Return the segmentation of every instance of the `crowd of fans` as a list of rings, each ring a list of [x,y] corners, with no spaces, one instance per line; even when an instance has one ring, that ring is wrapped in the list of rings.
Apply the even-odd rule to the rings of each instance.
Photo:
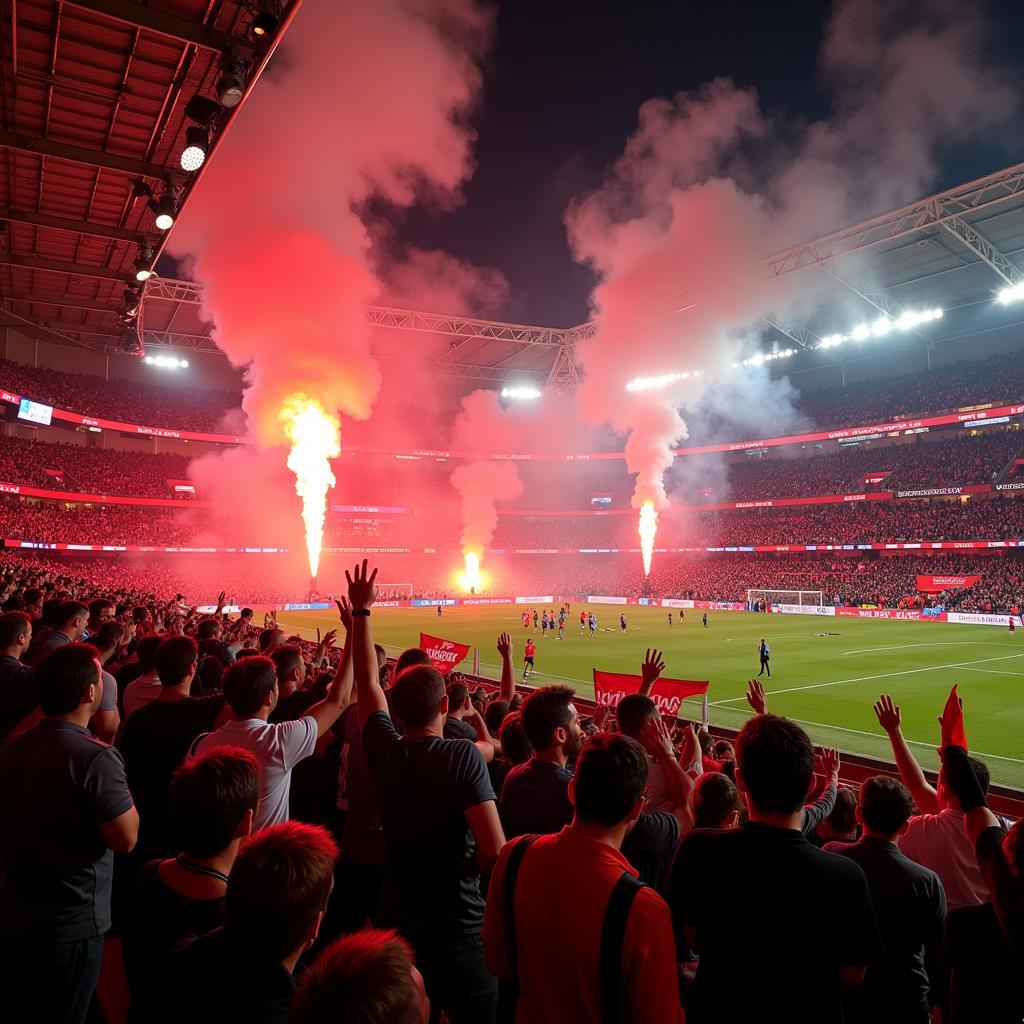
[[[873,775],[852,791],[836,750],[815,748],[798,724],[770,712],[771,695],[754,679],[746,692],[752,715],[733,743],[677,719],[666,725],[650,695],[668,664],[653,650],[639,667],[642,686],[615,707],[586,708],[570,687],[516,688],[513,640],[497,637],[502,677],[490,690],[439,674],[423,651],[410,647],[391,666],[374,640],[375,575],[357,565],[338,604],[339,626],[316,645],[300,645],[272,622],[259,630],[250,613],[197,615],[177,595],[134,607],[141,594],[120,589],[73,594],[66,578],[26,563],[0,573],[0,935],[11,1020],[94,1020],[97,982],[109,992],[122,970],[129,994],[128,1021],[411,1024],[629,1020],[649,1024],[764,1019],[862,1024],[1017,1020],[1024,1008],[1016,977],[1024,934],[1024,831],[988,810],[989,769],[967,751],[965,715],[954,687],[938,721],[943,770],[930,786],[903,735],[900,707],[884,693],[874,708],[900,777]]]
[[[190,458],[174,453],[153,453],[95,448],[72,444],[46,443],[11,437],[0,437],[0,480],[55,490],[80,493],[168,498],[187,498],[193,495],[188,492],[176,492],[168,481],[187,482]]]

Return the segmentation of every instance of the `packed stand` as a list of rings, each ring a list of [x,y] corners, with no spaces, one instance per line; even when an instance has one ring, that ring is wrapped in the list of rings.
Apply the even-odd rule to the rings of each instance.
[[[241,394],[192,386],[164,386],[107,379],[93,375],[77,374],[40,367],[31,367],[5,359],[0,361],[0,387],[44,404],[89,416],[148,426],[217,432],[226,414],[241,407]]]
[[[187,492],[175,492],[168,481],[187,481],[190,458],[176,453],[149,453],[88,447],[74,444],[58,444],[6,437],[0,439],[0,479],[33,486],[79,493],[140,496],[172,499],[193,496]]]
[[[364,564],[349,571],[337,625],[316,647],[291,644],[283,630],[221,615],[196,616],[176,598],[156,602],[156,616],[135,616],[109,598],[79,604],[53,579],[33,571],[3,573],[0,681],[0,935],[11,1019],[90,1020],[101,969],[107,984],[123,969],[131,1022],[259,1020],[267,1024],[317,1024],[328,1021],[473,1024],[621,1020],[650,1024],[759,1019],[864,1024],[1019,1020],[1024,1000],[1015,984],[1024,936],[1022,826],[1008,826],[987,808],[988,769],[968,752],[963,708],[953,687],[936,730],[943,763],[937,786],[930,786],[903,736],[899,705],[882,693],[874,709],[900,776],[871,776],[856,791],[842,785],[839,753],[814,747],[800,725],[770,712],[771,693],[753,679],[746,693],[752,716],[733,742],[660,715],[651,695],[663,673],[677,670],[652,649],[639,667],[640,689],[611,708],[586,709],[569,686],[517,689],[514,641],[497,637],[502,678],[486,691],[439,673],[417,647],[389,665],[374,640],[375,576]]]

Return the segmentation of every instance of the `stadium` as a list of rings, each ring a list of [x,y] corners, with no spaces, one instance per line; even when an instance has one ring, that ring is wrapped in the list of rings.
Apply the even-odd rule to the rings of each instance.
[[[871,0],[811,4],[821,25],[798,27],[821,106],[781,111],[784,82],[723,51],[713,72],[637,72],[614,144],[577,125],[546,136],[541,108],[586,115],[579,93],[535,94],[503,62],[552,49],[580,12],[555,3],[547,42],[533,40],[525,8],[466,0],[11,1],[5,12],[0,224],[0,643],[0,919],[0,939],[21,948],[13,1006],[47,1021],[181,1020],[223,956],[228,964],[212,1016],[286,1021],[710,1020],[747,1018],[748,998],[721,986],[731,969],[711,920],[729,919],[747,950],[772,935],[713,866],[783,860],[758,829],[808,836],[803,872],[831,883],[831,861],[855,862],[868,911],[850,906],[847,950],[811,949],[786,933],[779,955],[818,966],[754,970],[751,992],[832,971],[844,985],[812,985],[821,1020],[1020,1020],[1007,972],[1020,964],[1020,819],[1024,808],[1024,168],[1006,144],[1021,116],[1019,71],[992,37],[1003,9]],[[573,830],[614,848],[614,868],[644,883],[617,937],[599,885],[591,944],[563,937],[545,912]],[[935,928],[895,938],[892,906],[917,922],[905,882],[877,882],[869,856],[832,850],[886,840],[907,879],[934,879],[943,902]],[[682,29],[615,4],[594,16],[599,37]],[[45,763],[104,764],[96,814]],[[792,808],[756,772],[780,787],[797,747],[814,760]],[[725,827],[700,810],[713,787],[731,787]],[[231,784],[260,794],[250,807],[213,811]],[[544,973],[563,952],[578,969],[563,989]],[[513,83],[535,117],[526,128],[506,110]],[[52,748],[57,720],[93,744]],[[708,826],[751,838],[748,847],[704,839]],[[262,964],[267,978],[239,1001],[240,977]],[[877,823],[886,800],[907,810],[888,831]],[[579,848],[580,893],[600,874]],[[662,852],[636,852],[667,818]],[[364,1018],[349,1007],[389,999],[393,1008]],[[589,145],[604,158],[585,175],[576,162]],[[650,768],[630,797],[630,756]],[[74,946],[76,968],[50,959]]]

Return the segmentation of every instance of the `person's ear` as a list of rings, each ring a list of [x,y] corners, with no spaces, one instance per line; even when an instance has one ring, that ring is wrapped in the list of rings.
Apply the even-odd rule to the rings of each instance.
[[[739,826],[740,816],[740,812],[737,810],[733,810],[730,814],[728,821],[729,821],[728,828],[736,828]]]
[[[445,694],[441,701],[439,709],[439,714],[443,717],[447,715],[449,711],[449,704],[447,694]]]
[[[855,809],[855,819],[857,823],[863,826],[864,824],[861,808],[859,802]]]
[[[234,833],[233,838],[243,838],[251,834],[253,829],[256,808],[254,807],[246,810],[239,824]]]
[[[569,739],[569,732],[565,727],[559,726],[555,728],[553,735],[553,745],[563,746]]]

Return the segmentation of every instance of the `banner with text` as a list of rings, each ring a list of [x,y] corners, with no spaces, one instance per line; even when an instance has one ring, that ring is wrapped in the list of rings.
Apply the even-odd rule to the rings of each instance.
[[[449,674],[455,666],[462,662],[470,651],[470,646],[435,637],[421,632],[419,648],[427,654],[433,666],[444,675]]]
[[[969,588],[974,586],[982,579],[982,575],[917,575],[917,589],[924,592],[935,593],[950,589]]]
[[[678,716],[683,699],[689,696],[703,696],[707,694],[709,682],[660,678],[655,683],[651,693],[651,698],[657,707],[660,714]],[[596,701],[614,708],[624,696],[638,692],[642,684],[641,675],[607,672],[593,669],[593,677]]]
[[[591,595],[586,596],[586,603],[597,604],[628,604],[627,597]]]

